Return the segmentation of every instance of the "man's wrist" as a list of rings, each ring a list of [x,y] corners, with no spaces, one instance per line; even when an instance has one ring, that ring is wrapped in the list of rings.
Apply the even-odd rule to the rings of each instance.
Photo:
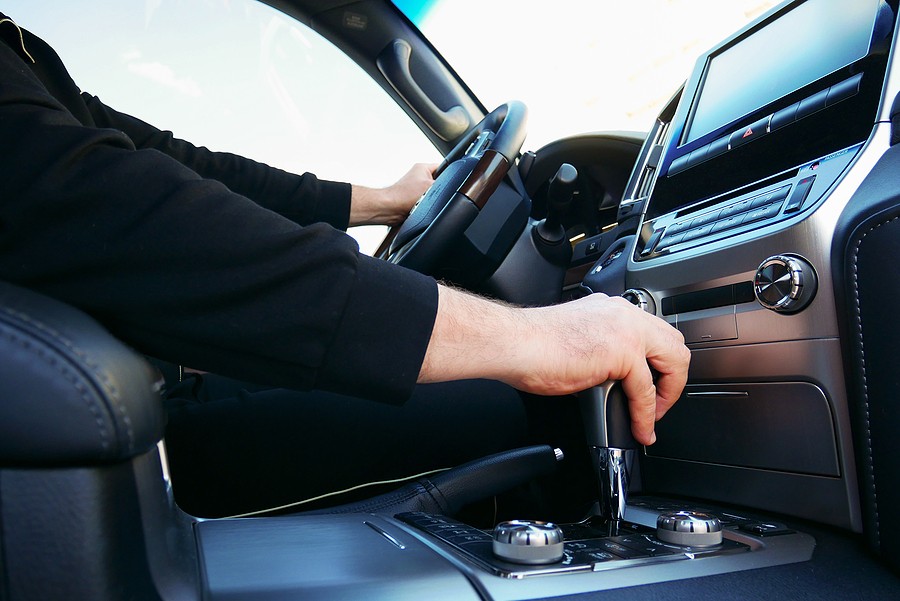
[[[385,203],[384,199],[385,193],[383,189],[378,189],[352,184],[351,189],[350,212],[350,226],[369,225],[380,224],[378,211]]]

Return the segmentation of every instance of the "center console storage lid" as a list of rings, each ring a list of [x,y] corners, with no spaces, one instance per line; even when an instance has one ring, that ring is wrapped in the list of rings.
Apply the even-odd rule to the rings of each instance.
[[[211,601],[234,599],[249,601],[274,598],[367,600],[376,599],[420,599],[461,601],[481,598],[467,579],[448,561],[415,537],[385,519],[369,514],[291,516],[268,518],[217,520],[201,522],[196,526],[204,573],[204,599]]]

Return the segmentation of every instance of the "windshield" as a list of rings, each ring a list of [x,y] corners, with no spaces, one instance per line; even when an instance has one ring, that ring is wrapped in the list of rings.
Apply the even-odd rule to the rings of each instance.
[[[529,108],[529,132],[526,146],[533,150],[555,139],[587,131],[648,130],[661,109],[690,74],[697,56],[779,3],[774,0],[604,0],[560,0],[553,2],[523,2],[516,0],[395,0],[395,4],[428,38],[488,110],[510,99],[522,100]]]

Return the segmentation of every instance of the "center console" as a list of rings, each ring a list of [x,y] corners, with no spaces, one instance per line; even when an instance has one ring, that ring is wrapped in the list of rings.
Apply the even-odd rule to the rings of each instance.
[[[659,443],[641,453],[641,489],[746,506],[809,519],[857,532],[863,530],[840,326],[842,319],[835,300],[832,241],[840,217],[856,189],[889,146],[889,109],[898,84],[890,66],[895,16],[887,1],[797,0],[780,6],[701,56],[683,89],[660,114],[630,181],[622,207],[642,210],[641,226],[625,260],[627,295],[680,330],[693,354],[686,394],[658,425]]]
[[[599,590],[622,573],[634,584],[725,572],[804,561],[811,557],[815,543],[813,538],[781,523],[715,507],[698,507],[692,503],[652,497],[628,498],[633,455],[638,446],[632,435],[627,399],[618,383],[609,382],[580,394],[586,433],[598,479],[598,501],[593,514],[580,522],[560,525],[536,520],[516,520],[498,523],[492,530],[482,530],[444,516],[409,511],[393,517],[452,551],[453,555],[489,592],[490,598],[521,597],[526,585],[527,595],[541,596],[541,582],[556,594],[566,590],[576,592],[588,583],[591,590]],[[527,585],[505,583],[509,581],[530,581]],[[538,577],[564,577],[558,578],[534,581]],[[570,578],[581,574],[581,581]]]
[[[510,520],[485,530],[441,514],[418,511],[362,513],[322,516],[303,515],[251,520],[213,520],[196,524],[209,599],[258,598],[257,592],[272,591],[274,582],[281,593],[317,597],[320,590],[346,599],[389,593],[391,598],[414,598],[418,587],[428,580],[428,598],[529,599],[597,591],[802,562],[811,559],[816,539],[786,524],[752,513],[649,496],[628,500],[629,458],[636,445],[631,437],[627,401],[618,384],[608,383],[585,393],[581,398],[588,440],[595,455],[600,499],[594,514],[577,523],[559,524],[535,520]],[[416,573],[415,580],[403,576]]]

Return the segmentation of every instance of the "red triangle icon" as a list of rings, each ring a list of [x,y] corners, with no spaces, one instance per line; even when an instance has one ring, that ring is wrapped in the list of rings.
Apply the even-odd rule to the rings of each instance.
[[[743,135],[742,138],[746,138],[752,135],[753,135],[753,133],[752,128],[748,128]]]

